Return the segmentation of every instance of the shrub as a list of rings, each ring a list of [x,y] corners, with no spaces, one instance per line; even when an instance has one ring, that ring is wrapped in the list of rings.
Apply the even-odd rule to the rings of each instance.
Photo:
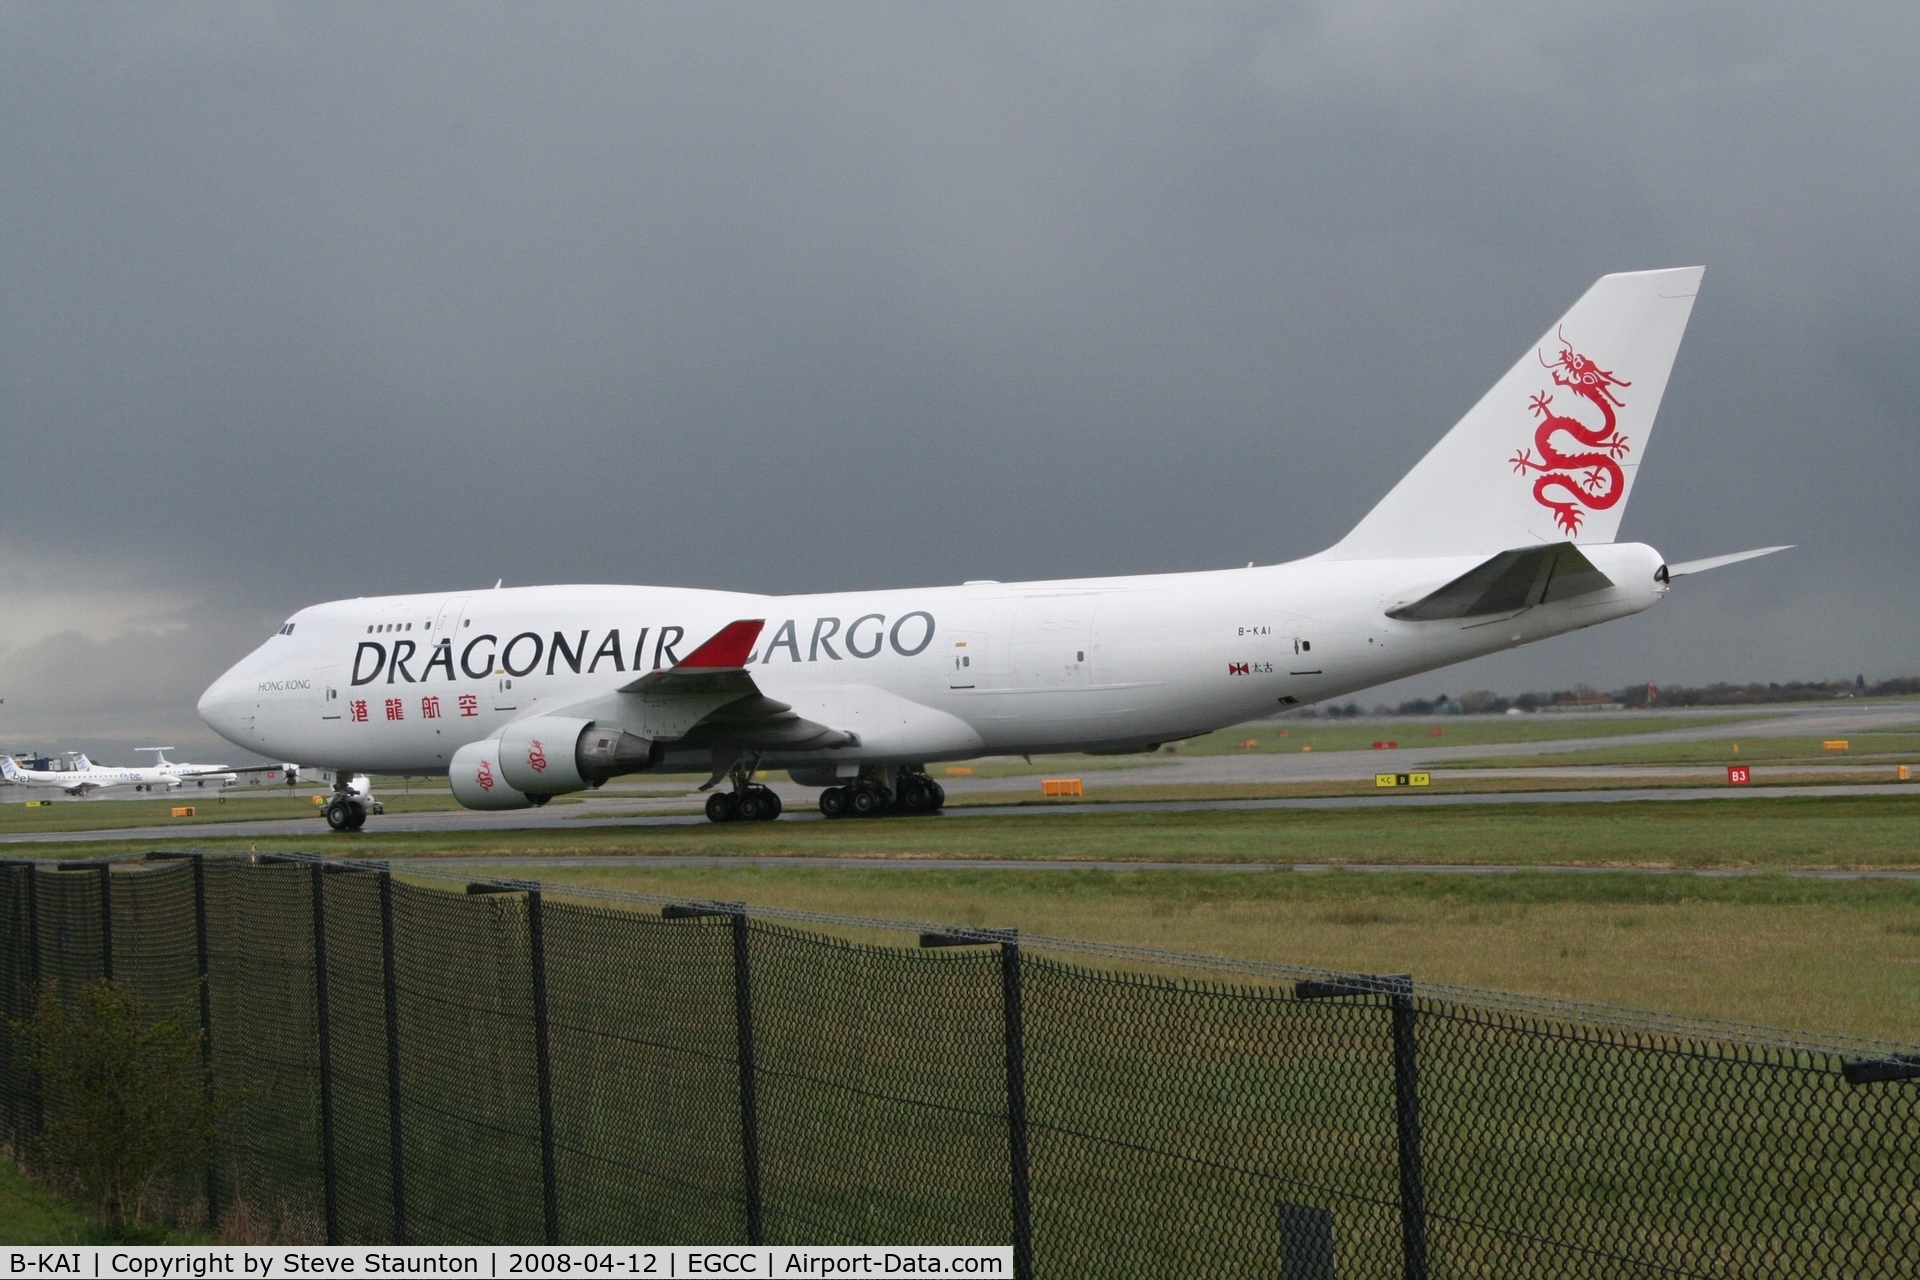
[[[204,1093],[198,1029],[181,1013],[149,1018],[125,985],[99,979],[85,984],[73,1001],[63,1001],[50,985],[32,1018],[19,1025],[27,1044],[27,1060],[39,1076],[45,1120],[27,1155],[33,1173],[90,1208],[104,1231],[134,1221],[147,1197],[173,1175],[206,1163],[215,1129],[215,1110]]]

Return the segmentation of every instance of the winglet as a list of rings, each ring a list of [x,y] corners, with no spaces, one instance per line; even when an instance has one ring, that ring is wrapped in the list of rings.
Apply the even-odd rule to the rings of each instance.
[[[743,668],[764,625],[763,620],[738,620],[727,624],[678,664],[680,669],[724,669]]]

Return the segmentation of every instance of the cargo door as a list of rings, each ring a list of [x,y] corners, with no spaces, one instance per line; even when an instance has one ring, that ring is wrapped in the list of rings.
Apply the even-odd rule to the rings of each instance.
[[[1079,592],[1030,596],[1021,600],[1015,614],[1009,656],[1013,686],[1037,690],[1086,688],[1090,682],[1090,656],[1094,619],[1101,593]]]

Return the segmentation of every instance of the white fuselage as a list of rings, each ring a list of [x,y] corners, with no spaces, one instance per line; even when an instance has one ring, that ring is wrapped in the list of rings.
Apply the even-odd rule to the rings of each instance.
[[[74,795],[83,795],[96,790],[124,787],[172,789],[183,785],[183,779],[165,768],[148,767],[118,768],[89,765],[84,768],[60,770],[32,770],[20,768],[16,765],[8,771],[7,782],[24,787],[61,790]],[[184,766],[170,766],[175,770]]]
[[[312,606],[225,674],[200,699],[201,716],[230,742],[264,754],[352,772],[443,773],[455,752],[539,708],[578,704],[677,661],[734,619],[766,619],[748,668],[759,690],[809,720],[854,734],[858,745],[765,754],[765,766],[908,765],[982,755],[1145,748],[1638,612],[1664,595],[1659,553],[1642,544],[1602,544],[1581,549],[1617,585],[1561,603],[1542,604],[1501,617],[1403,623],[1385,615],[1473,568],[1483,556],[1385,560],[1308,559],[1276,566],[1195,573],[788,596],[613,585],[555,586],[353,599]],[[706,771],[708,751],[674,751],[670,742],[664,769]]]

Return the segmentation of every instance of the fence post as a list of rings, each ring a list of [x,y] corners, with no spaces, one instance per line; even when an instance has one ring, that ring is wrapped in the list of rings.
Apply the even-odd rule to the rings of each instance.
[[[383,869],[379,873],[379,897],[382,937],[382,950],[390,1151],[390,1181],[394,1244],[407,1244],[403,1168],[403,1142],[397,983],[391,871]]]
[[[533,990],[539,1113],[541,1141],[543,1206],[546,1243],[556,1245],[560,1243],[554,1125],[553,1121],[548,1009],[541,892],[536,888],[527,893],[527,915]]]
[[[757,1122],[757,1103],[750,973],[750,930],[744,903],[711,903],[703,904],[670,904],[662,909],[663,920],[727,917],[730,923],[733,949],[736,1023],[736,1053],[740,1101],[743,1186],[749,1244],[758,1245],[764,1242]]]
[[[1014,1273],[1016,1280],[1031,1280],[1033,1266],[1030,1215],[1026,1096],[1025,1092],[1021,957],[1017,941],[1011,936],[1000,944],[1007,1087],[1007,1104],[1013,1225]]]
[[[210,981],[210,960],[204,855],[194,854],[191,859],[193,881],[203,1081],[204,1096],[211,1112],[215,1098]],[[208,1228],[216,1230],[219,1217],[218,1194],[218,1169],[215,1151],[210,1140],[205,1181]]]
[[[110,982],[114,978],[111,894],[111,862],[104,861],[98,864],[98,872],[100,881],[102,957],[103,978]]]
[[[553,1123],[548,1008],[541,890],[536,884],[477,882],[466,885],[468,895],[526,892],[528,936],[534,1022],[536,1072],[542,1167],[542,1193],[545,1243],[560,1244],[554,1121]]]
[[[1011,1203],[1013,1223],[1013,1261],[1015,1280],[1032,1280],[1032,1258],[1028,1149],[1028,1127],[1025,1086],[1021,959],[1016,930],[972,930],[960,932],[920,933],[918,941],[922,948],[955,947],[997,944],[1000,948],[1006,1080]]]
[[[737,1052],[739,1080],[744,1190],[749,1243],[756,1246],[764,1243],[757,1124],[756,1076],[750,978],[748,918],[744,910],[731,913],[736,1006]]]
[[[41,944],[38,908],[38,879],[40,872],[38,864],[29,860],[27,866],[27,906],[29,949],[28,973],[31,985],[26,1013],[30,1017],[37,1013],[39,1002],[43,997]],[[31,1094],[26,1112],[31,1131],[27,1136],[36,1137],[44,1126],[44,1108],[39,1074],[36,1070],[28,1075],[28,1087]],[[16,1148],[22,1145],[16,1137]]]
[[[328,988],[324,880],[327,868],[324,863],[316,862],[310,865],[313,939],[314,989],[319,1064],[326,1243],[333,1246],[339,1243]]]
[[[33,976],[37,947],[32,911],[32,880],[36,870],[31,862],[19,862],[6,865],[8,925],[21,931],[6,939],[7,969],[6,975],[7,997],[4,1008],[7,1076],[19,1086],[17,1091],[10,1090],[6,1100],[7,1140],[16,1152],[25,1153],[33,1103],[32,1075],[22,1062],[20,1038],[15,1029],[16,1022],[31,1018],[36,1009],[38,992]]]
[[[1403,1246],[1403,1274],[1407,1280],[1425,1280],[1427,1273],[1426,1242],[1419,1111],[1415,1009],[1409,978],[1407,994],[1391,994],[1401,1210]]]

